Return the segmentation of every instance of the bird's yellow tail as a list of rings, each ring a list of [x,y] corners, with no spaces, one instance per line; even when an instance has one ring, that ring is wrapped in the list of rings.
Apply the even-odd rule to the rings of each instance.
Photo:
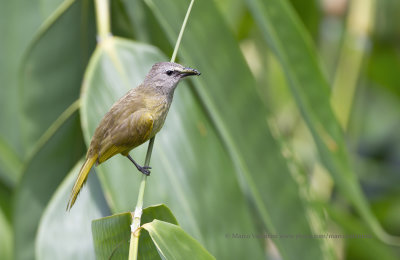
[[[96,161],[98,156],[96,155],[91,157],[87,158],[85,162],[81,168],[77,179],[72,189],[72,190],[69,201],[67,205],[67,210],[70,210],[74,204],[80,191],[82,187],[86,181],[90,170]]]

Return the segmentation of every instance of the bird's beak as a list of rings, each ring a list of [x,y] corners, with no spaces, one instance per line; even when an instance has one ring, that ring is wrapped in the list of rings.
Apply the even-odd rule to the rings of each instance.
[[[195,69],[189,68],[183,68],[180,72],[182,76],[180,77],[183,78],[188,76],[199,75],[197,76],[201,75],[201,73]]]

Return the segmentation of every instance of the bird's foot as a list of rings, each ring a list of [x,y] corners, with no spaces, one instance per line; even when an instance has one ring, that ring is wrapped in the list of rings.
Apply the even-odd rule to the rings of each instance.
[[[151,167],[149,166],[140,166],[138,165],[137,169],[141,172],[147,176],[151,175],[150,174],[150,171]]]
[[[127,157],[136,167],[138,170],[147,176],[151,175],[150,174],[150,171],[151,167],[149,166],[141,166],[134,161],[132,157],[128,154]]]

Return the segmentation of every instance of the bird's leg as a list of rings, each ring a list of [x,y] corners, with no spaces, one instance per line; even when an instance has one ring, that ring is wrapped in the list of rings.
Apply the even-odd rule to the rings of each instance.
[[[151,167],[149,166],[141,166],[135,162],[133,158],[128,154],[127,157],[136,167],[139,171],[147,176],[151,175],[150,174],[150,171]]]

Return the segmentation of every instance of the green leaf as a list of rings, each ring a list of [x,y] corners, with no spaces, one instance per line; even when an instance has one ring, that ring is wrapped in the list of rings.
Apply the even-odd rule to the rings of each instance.
[[[277,56],[284,70],[294,97],[303,117],[307,124],[316,144],[322,162],[331,173],[340,190],[353,204],[363,218],[379,238],[389,243],[400,244],[400,239],[392,237],[384,231],[371,211],[349,162],[343,132],[334,115],[330,106],[330,89],[320,67],[315,50],[308,35],[287,2],[282,0],[270,0],[266,1],[256,0],[247,0],[248,4],[266,40]]]
[[[380,259],[384,259],[391,260],[398,259],[398,253],[396,254],[395,248],[387,245],[377,240],[370,234],[369,227],[359,220],[348,213],[328,207],[328,211],[333,220],[343,229],[343,233],[347,235],[363,235],[366,237],[360,238],[346,239],[346,258],[351,259],[363,259],[367,260]]]
[[[14,187],[19,179],[21,174],[22,165],[22,161],[12,148],[7,144],[5,140],[0,136],[0,180],[10,187]]]
[[[92,221],[92,234],[94,243],[96,259],[128,259],[129,250],[130,228],[132,217],[130,212],[126,212],[106,217]]]
[[[4,260],[9,260],[13,259],[12,254],[13,256],[13,250],[12,252],[13,244],[13,238],[12,227],[6,216],[3,211],[1,207],[0,210],[0,258]]]
[[[163,204],[157,205],[148,207],[143,210],[143,214],[141,220],[141,225],[151,222],[154,220],[159,220],[173,224],[178,225],[177,221],[175,217],[167,206]],[[139,248],[138,253],[139,259],[161,259],[158,252],[156,247],[151,238],[148,232],[142,230],[140,233],[139,244]]]
[[[39,221],[44,209],[49,201],[52,195],[64,177],[82,156],[84,152],[84,147],[79,122],[78,114],[76,112],[66,119],[64,123],[60,125],[42,146],[37,149],[29,162],[25,165],[20,183],[17,187],[14,204],[13,220],[13,224],[15,235],[15,255],[16,259],[31,259],[34,254],[34,245]]]
[[[163,204],[158,204],[160,205],[155,205],[147,207],[143,210],[143,214],[141,218],[141,222],[142,224],[151,222],[155,219],[161,220],[170,223],[177,225],[178,225],[178,223],[175,217],[172,212],[167,206]]]
[[[318,40],[319,33],[320,29],[321,21],[320,22],[321,10],[320,12],[321,5],[322,4],[317,1],[301,0],[290,0],[290,2],[293,7],[296,11],[296,12],[301,19],[301,21],[307,29],[307,30],[313,38],[313,39]]]
[[[375,41],[372,46],[371,52],[367,60],[367,72],[369,77],[373,82],[377,83],[381,86],[388,89],[393,94],[400,98],[400,89],[398,86],[398,82],[400,82],[400,74],[396,72],[400,71],[400,60],[397,53],[396,49],[396,45],[394,42],[393,46],[387,46],[387,43],[380,43],[379,41]]]
[[[186,233],[183,229],[176,225],[162,221],[155,220],[142,226],[142,227],[149,232],[150,236],[157,247],[158,250],[164,259],[216,259],[211,254],[207,252],[205,248],[193,238]]]
[[[44,20],[48,18],[53,15],[56,15],[57,17],[57,10],[60,6],[64,5],[68,5],[76,1],[77,0],[42,0],[39,2],[40,8],[40,12]]]
[[[41,0],[17,0],[13,1],[0,1],[0,35],[3,35],[0,38],[0,70],[1,86],[0,105],[1,103],[0,116],[1,121],[0,128],[0,134],[8,144],[18,155],[22,160],[24,153],[21,140],[21,123],[19,119],[21,114],[20,109],[19,95],[17,86],[19,77],[17,77],[18,71],[23,54],[31,39],[42,22],[40,7]]]
[[[12,197],[13,193],[13,189],[5,185],[1,182],[0,183],[0,208],[5,216],[6,216],[7,220],[11,222],[12,218],[13,200],[9,199]]]
[[[127,259],[129,252],[129,245],[132,216],[130,212],[126,212],[95,220],[92,223],[92,231],[96,254],[96,259]],[[142,223],[147,223],[152,221],[155,219],[162,220],[173,224],[177,224],[176,220],[169,208],[164,205],[156,205],[144,209],[141,220]],[[147,232],[141,232],[139,243],[139,259],[160,259],[158,252]]]
[[[35,259],[95,259],[94,249],[90,225],[91,221],[96,218],[109,214],[109,210],[102,194],[100,184],[95,174],[90,175],[86,184],[79,197],[79,202],[70,211],[66,211],[65,209],[72,187],[81,167],[84,161],[79,161],[70,172],[64,181],[58,187],[43,213],[39,226],[36,238],[35,255]]]
[[[134,36],[134,31],[132,28],[130,20],[125,8],[124,7],[122,0],[115,0],[110,2],[110,6],[111,26],[112,26],[111,30],[113,34],[113,35],[126,38],[133,38]],[[134,1],[129,1],[132,2],[136,2]]]
[[[182,82],[176,91],[173,103],[164,127],[156,138],[151,165],[153,167],[151,175],[148,179],[145,195],[145,204],[167,203],[184,229],[207,247],[214,255],[231,258],[244,258],[250,255],[241,248],[247,248],[255,259],[263,257],[262,241],[225,239],[225,234],[234,232],[251,233],[263,232],[257,230],[245,199],[234,174],[235,170],[216,133],[188,85]],[[140,84],[151,67],[155,62],[168,60],[153,47],[117,38],[109,38],[98,47],[91,60],[85,76],[81,99],[82,103],[81,115],[85,138],[87,143],[104,114],[108,111],[112,104],[131,88]],[[105,191],[106,197],[113,212],[121,212],[134,210],[141,176],[129,160],[119,154],[96,168]],[[143,162],[146,151],[146,145],[142,145],[131,152],[132,157],[139,162]],[[220,221],[209,221],[216,218]]]
[[[57,9],[44,23],[35,37],[22,61],[22,66],[20,72],[21,103],[23,107],[23,115],[22,126],[25,145],[29,153],[36,141],[59,115],[73,102],[78,99],[83,73],[95,40],[94,30],[94,19],[91,15],[91,7],[88,0],[80,1],[69,0],[62,3]]]
[[[256,89],[256,82],[243,57],[236,41],[225,24],[224,20],[211,0],[203,0],[195,3],[191,17],[180,48],[180,57],[189,65],[195,66],[202,72],[202,76],[197,80],[193,81],[196,86],[195,91],[214,126],[235,168],[236,177],[241,185],[242,191],[251,202],[262,224],[262,228],[258,233],[267,232],[271,234],[311,234],[313,228],[307,216],[307,212],[310,207],[306,198],[300,199],[298,184],[294,180],[278,145],[272,136],[267,124],[268,111],[262,103]],[[317,240],[287,240],[273,240],[284,259],[313,259],[332,258],[332,253],[327,251],[325,241]],[[167,33],[170,43],[173,44],[178,34],[179,24],[185,13],[187,5],[185,0],[176,0],[173,4],[158,0],[148,0],[147,2],[161,25]],[[227,170],[212,171],[207,176],[219,174]],[[227,229],[228,234],[233,233],[231,229]],[[324,230],[316,230],[314,232],[320,233]],[[233,175],[226,175],[225,180]],[[303,250],[308,247],[312,250]]]

